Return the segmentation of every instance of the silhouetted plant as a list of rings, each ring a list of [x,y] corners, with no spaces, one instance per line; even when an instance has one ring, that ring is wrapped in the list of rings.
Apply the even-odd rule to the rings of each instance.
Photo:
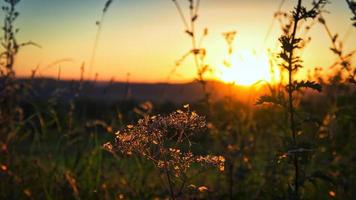
[[[226,43],[227,43],[228,49],[228,59],[226,60],[224,60],[224,65],[227,67],[231,67],[231,62],[233,51],[233,43],[235,39],[236,35],[237,32],[235,31],[229,31],[231,32],[227,32],[223,33],[224,38]]]
[[[326,32],[331,42],[331,45],[330,50],[338,57],[338,61],[337,61],[330,66],[331,69],[337,66],[341,66],[338,76],[340,76],[337,80],[341,81],[341,82],[345,81],[345,80],[350,82],[356,84],[356,70],[355,66],[352,66],[352,58],[356,52],[356,49],[350,50],[349,52],[345,52],[344,47],[343,41],[340,39],[338,34],[333,34],[322,15],[318,18],[319,23],[321,23],[325,29]],[[347,77],[345,79],[345,72]]]
[[[178,0],[172,0],[176,7],[185,28],[185,33],[190,37],[192,45],[192,49],[182,56],[176,63],[176,68],[180,66],[183,61],[190,55],[193,55],[194,62],[196,69],[197,76],[196,80],[202,85],[205,96],[205,101],[208,102],[210,94],[207,88],[207,82],[205,78],[206,74],[211,71],[211,67],[205,62],[206,54],[206,49],[202,47],[202,43],[204,39],[208,34],[208,30],[206,27],[203,31],[202,37],[198,38],[198,34],[196,30],[196,22],[199,16],[198,13],[200,5],[200,0],[187,0],[189,4],[189,16],[187,17],[185,16],[180,4]]]
[[[96,20],[97,30],[95,37],[94,44],[90,60],[89,65],[89,79],[93,78],[92,77],[92,71],[94,67],[96,54],[97,52],[99,41],[101,35],[102,29],[103,24],[105,19],[106,14],[108,11],[113,2],[113,0],[106,0],[106,2],[102,11],[102,13],[100,18],[97,22]]]
[[[353,26],[356,27],[356,2],[353,1],[355,0],[345,0],[347,4],[353,15],[354,16],[350,19],[353,21]]]
[[[0,53],[0,92],[0,123],[1,127],[5,129],[4,132],[8,132],[14,129],[14,122],[19,115],[22,110],[18,105],[19,98],[18,93],[22,86],[15,80],[15,76],[14,65],[16,56],[21,48],[28,45],[38,45],[30,41],[29,42],[19,43],[17,40],[16,36],[19,31],[19,29],[15,27],[15,22],[19,15],[19,11],[16,11],[16,7],[20,0],[4,0],[5,5],[1,7],[2,11],[5,13],[4,23],[2,28],[3,32],[3,36],[0,38],[1,46],[4,50]],[[6,129],[5,127],[9,128],[11,129]]]
[[[298,142],[298,136],[302,133],[301,126],[301,119],[297,121],[296,118],[298,114],[296,109],[294,93],[299,91],[303,88],[310,88],[321,92],[321,85],[311,81],[295,81],[294,76],[299,69],[303,67],[301,57],[296,56],[297,50],[303,47],[302,45],[303,39],[297,36],[298,23],[303,20],[313,19],[319,15],[322,9],[327,2],[326,0],[313,1],[313,7],[309,10],[302,5],[302,0],[298,0],[297,5],[292,13],[293,19],[286,29],[283,29],[284,34],[279,39],[282,50],[279,55],[283,62],[280,67],[288,72],[288,83],[285,89],[287,98],[285,102],[283,95],[280,99],[273,96],[263,96],[258,100],[257,104],[270,103],[284,107],[289,112],[289,127],[290,139],[286,148],[286,152],[281,156],[290,158],[291,161],[294,168],[294,178],[293,187],[290,187],[291,199],[301,199],[300,188],[305,183],[305,177],[303,177],[304,172],[300,171],[304,168],[301,166],[302,160],[306,159],[313,150]]]
[[[211,102],[207,116],[209,123],[203,117],[189,110],[189,106],[168,115],[153,115],[158,112],[169,112],[175,108],[174,104],[166,106],[147,101],[140,102],[128,101],[130,88],[126,86],[126,101],[107,105],[85,98],[84,63],[78,81],[67,82],[65,88],[53,88],[50,84],[61,86],[60,73],[57,80],[36,80],[37,68],[33,70],[31,80],[18,80],[13,67],[18,53],[22,46],[16,40],[15,16],[17,1],[6,0],[4,9],[5,19],[4,36],[1,40],[4,50],[1,57],[0,115],[1,119],[0,164],[0,199],[54,199],[152,199],[169,195],[171,199],[225,199],[229,197],[233,199],[322,199],[326,196],[339,199],[352,199],[355,195],[354,187],[356,179],[353,163],[355,159],[354,147],[355,139],[355,87],[342,81],[323,84],[323,90],[331,88],[335,89],[320,94],[304,92],[304,87],[321,91],[321,86],[311,77],[303,81],[296,81],[296,74],[301,67],[301,50],[310,40],[307,34],[311,27],[318,20],[302,20],[308,18],[318,18],[325,27],[332,43],[332,50],[337,56],[337,65],[352,72],[351,54],[342,49],[341,40],[327,26],[319,14],[325,1],[314,2],[311,10],[304,9],[300,0],[293,13],[278,12],[275,17],[281,21],[283,35],[280,39],[282,50],[279,54],[282,69],[287,73],[287,83],[282,79],[278,85],[268,84],[271,94],[260,97],[257,104],[272,103],[274,108],[255,109],[240,102],[231,96],[218,102]],[[205,49],[201,48],[194,26],[197,20],[199,0],[188,0],[190,16],[186,18],[182,15],[190,39],[195,38],[196,46],[178,61],[179,66],[189,55],[198,60],[197,77],[205,83],[204,65]],[[102,150],[102,144],[112,137],[113,130],[136,120],[137,114],[143,118],[136,124],[126,126],[114,136],[116,141],[104,145],[117,159]],[[230,67],[233,49],[232,42],[236,33],[228,32],[223,34],[228,45],[228,56],[224,62],[225,66]],[[9,145],[2,135],[12,130],[10,136],[19,142]],[[30,91],[22,90],[24,82],[39,86]],[[200,169],[206,166],[214,166],[224,174]],[[113,1],[107,0],[102,11],[104,16]],[[50,91],[44,100],[39,94],[48,87]],[[282,145],[277,153],[270,149]],[[203,186],[197,187],[192,182],[202,182]],[[87,111],[82,104],[89,104]],[[180,6],[176,4],[181,15]],[[99,19],[98,26],[103,24]]]

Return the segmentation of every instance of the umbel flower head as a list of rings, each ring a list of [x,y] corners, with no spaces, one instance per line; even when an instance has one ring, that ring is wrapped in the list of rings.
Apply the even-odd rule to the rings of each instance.
[[[111,152],[118,152],[122,155],[130,156],[133,155],[142,157],[152,161],[158,169],[163,169],[174,173],[175,176],[178,177],[185,173],[192,163],[198,163],[204,165],[212,165],[218,167],[219,170],[223,171],[224,169],[225,158],[221,156],[212,156],[214,155],[200,156],[194,155],[191,151],[192,143],[189,141],[192,136],[202,132],[206,129],[206,124],[205,117],[200,116],[195,112],[189,111],[189,106],[185,106],[184,110],[178,110],[166,116],[147,116],[142,119],[140,119],[136,125],[128,125],[122,130],[116,133],[116,138],[114,143],[105,143],[103,147]]]

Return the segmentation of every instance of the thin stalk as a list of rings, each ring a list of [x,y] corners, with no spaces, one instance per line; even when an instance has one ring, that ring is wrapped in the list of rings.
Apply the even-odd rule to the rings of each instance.
[[[187,179],[186,181],[186,177],[184,177],[183,181],[179,189],[179,193],[178,191],[177,196],[178,198],[181,194],[182,196],[183,190],[184,189]]]
[[[190,9],[190,31],[192,34],[191,40],[193,49],[194,60],[198,73],[199,79],[201,79],[201,77],[199,67],[199,61],[198,59],[196,50],[197,50],[196,40],[195,25],[195,20],[194,22],[193,17],[197,14],[194,11],[193,2],[191,2]]]
[[[200,4],[200,0],[196,0],[195,11],[195,15],[197,15],[199,11]]]
[[[289,100],[288,98],[289,103],[290,123],[290,128],[292,132],[292,138],[293,146],[295,147],[297,146],[296,135],[296,130],[294,118],[293,94],[292,86],[293,76],[293,57],[294,49],[292,48],[290,52],[288,64],[289,80],[289,85],[288,92]],[[294,158],[295,178],[294,183],[296,198],[299,199],[299,170],[298,155],[294,153]],[[294,41],[296,37],[296,33],[299,20],[300,10],[301,10],[302,0],[298,0],[298,4],[296,9],[296,13],[294,17],[294,24],[293,29],[292,36],[291,40]]]
[[[192,48],[191,52],[193,55],[194,62],[197,72],[197,77],[198,81],[201,83],[205,95],[205,99],[208,100],[209,96],[207,92],[206,84],[203,77],[204,71],[205,70],[203,65],[202,64],[203,61],[199,62],[198,54],[200,53],[200,49],[198,49],[200,46],[201,40],[198,47],[197,42],[195,27],[195,22],[198,15],[198,13],[200,5],[200,0],[189,0],[189,17],[191,17],[187,20],[180,5],[177,0],[172,0],[176,7],[182,21],[186,29],[186,32],[190,34],[191,38]]]
[[[174,3],[177,9],[182,21],[183,21],[184,25],[187,31],[188,29],[189,31],[189,27],[184,15],[179,3],[175,0],[173,0]]]
[[[172,200],[175,200],[175,196],[172,183],[170,175],[168,169],[166,165],[167,165],[167,161],[165,164],[164,170],[166,175],[166,177],[168,181],[169,188],[171,197]]]
[[[94,65],[96,55],[98,47],[99,40],[102,32],[102,28],[105,18],[107,12],[113,1],[114,0],[107,0],[104,7],[99,21],[96,22],[98,27],[97,30],[95,37],[94,43],[93,47],[89,64],[89,79],[91,79],[92,71],[94,67],[93,65]]]
[[[190,31],[192,34],[191,40],[193,49],[194,63],[195,63],[198,75],[198,79],[201,84],[203,88],[203,91],[205,95],[205,99],[208,103],[209,94],[207,92],[206,84],[204,80],[203,73],[204,75],[204,67],[201,62],[199,62],[198,56],[199,50],[196,48],[201,48],[197,46],[197,41],[195,27],[195,20],[192,19],[195,18],[196,18],[200,3],[200,2],[201,1],[197,0],[195,5],[194,7],[194,2],[193,0],[191,1],[190,10]]]
[[[94,43],[90,59],[89,66],[89,79],[91,79],[93,67],[95,60],[96,55],[98,47],[99,39],[101,35],[102,29],[102,24],[104,20],[105,14],[106,13],[103,13],[99,22],[97,30],[94,41]]]
[[[232,162],[229,167],[230,176],[229,177],[229,186],[230,200],[233,200],[233,188],[234,184],[233,171],[234,167]]]

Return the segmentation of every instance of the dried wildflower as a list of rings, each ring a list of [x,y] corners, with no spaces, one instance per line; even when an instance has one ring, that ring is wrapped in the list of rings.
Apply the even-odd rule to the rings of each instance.
[[[118,198],[116,199],[124,199],[125,198],[124,194],[118,194]]]
[[[106,130],[108,133],[112,133],[113,132],[113,128],[111,126],[107,126],[106,129]]]
[[[166,116],[146,116],[142,119],[140,119],[136,125],[128,125],[122,130],[116,133],[116,138],[114,143],[107,143],[102,146],[111,152],[118,152],[124,155],[132,156],[133,155],[145,158],[153,162],[156,167],[166,174],[171,191],[171,195],[174,196],[173,185],[174,185],[172,177],[179,178],[185,177],[187,171],[193,163],[198,163],[202,165],[209,165],[216,166],[220,171],[224,171],[225,158],[221,156],[214,156],[210,155],[204,156],[197,156],[192,153],[190,149],[192,144],[190,140],[192,136],[206,129],[206,122],[204,117],[200,116],[195,112],[189,111],[189,105],[185,105],[183,110],[178,110]],[[202,190],[205,191],[204,187]]]
[[[195,189],[197,187],[195,185],[191,184],[187,187],[190,188]]]
[[[225,158],[222,156],[216,156],[208,155],[206,156],[201,156],[196,159],[196,161],[202,164],[207,165],[207,164],[210,165],[216,166],[220,171],[224,171],[225,169]]]
[[[134,108],[133,111],[140,116],[144,117],[150,114],[151,114],[151,113],[153,109],[153,104],[151,102],[147,101],[143,103],[142,103],[137,107]]]
[[[7,171],[8,167],[5,165],[1,165],[1,170],[3,171]]]
[[[328,193],[330,197],[336,197],[336,192],[334,191],[329,191]]]
[[[27,197],[31,198],[32,197],[32,193],[30,189],[24,189],[23,192]]]
[[[208,190],[209,189],[205,186],[202,186],[198,187],[198,189],[199,192],[204,192]]]
[[[113,148],[112,144],[109,142],[107,144],[106,142],[103,146],[103,148],[111,152],[112,152]]]

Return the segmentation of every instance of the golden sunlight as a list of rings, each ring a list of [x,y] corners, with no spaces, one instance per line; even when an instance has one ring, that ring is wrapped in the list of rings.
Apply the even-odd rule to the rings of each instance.
[[[233,83],[237,85],[249,86],[254,84],[260,81],[274,82],[276,79],[273,77],[279,77],[279,71],[275,69],[272,72],[268,56],[264,51],[259,53],[248,51],[243,51],[236,54],[232,56],[231,60],[227,65],[226,63],[220,67],[221,72],[219,76],[219,79],[227,83]]]

